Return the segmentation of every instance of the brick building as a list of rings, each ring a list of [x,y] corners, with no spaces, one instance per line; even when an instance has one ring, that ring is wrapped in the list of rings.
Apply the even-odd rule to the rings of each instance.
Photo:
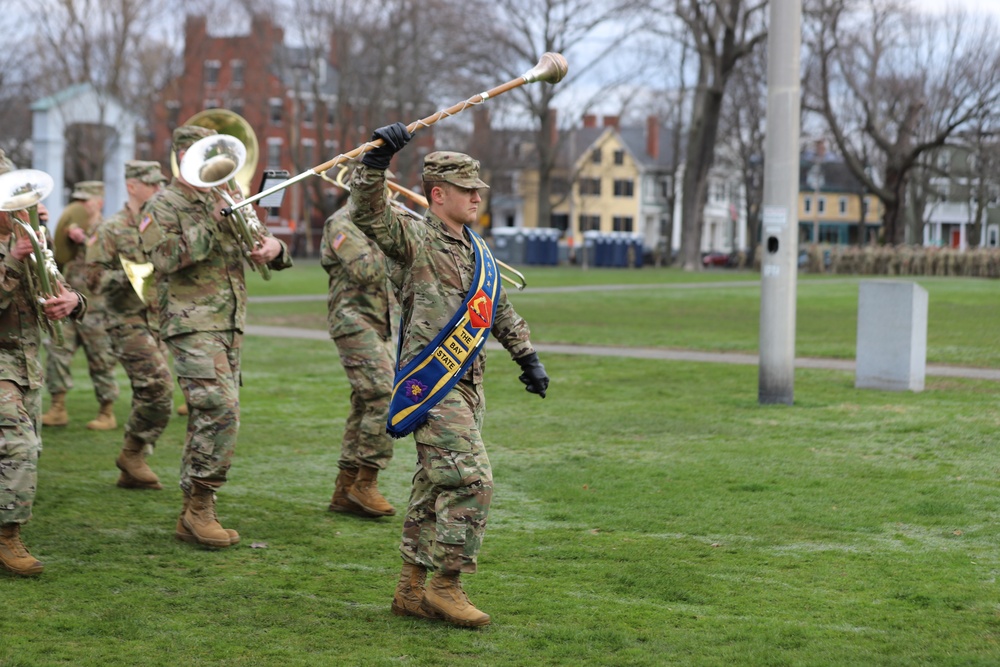
[[[268,17],[257,14],[251,18],[249,34],[216,36],[209,33],[206,16],[186,17],[182,75],[167,84],[153,104],[147,140],[138,142],[137,151],[142,158],[157,160],[170,170],[170,139],[173,129],[201,111],[214,108],[227,109],[245,118],[253,130],[259,146],[256,174],[249,186],[253,193],[259,190],[263,170],[282,169],[296,175],[356,147],[369,138],[371,129],[395,119],[367,119],[366,109],[351,109],[338,103],[340,70],[328,53],[320,58],[310,57],[306,49],[284,44],[284,30]],[[310,178],[288,188],[280,208],[258,209],[272,231],[300,253],[317,254],[324,219],[343,203],[347,193],[320,178]],[[429,132],[419,134],[419,144],[433,146],[433,135]],[[407,182],[414,182],[416,174],[399,174]]]

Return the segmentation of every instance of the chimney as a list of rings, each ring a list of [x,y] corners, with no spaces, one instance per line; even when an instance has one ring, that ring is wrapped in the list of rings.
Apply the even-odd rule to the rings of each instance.
[[[583,128],[597,128],[597,119],[596,115],[592,114],[585,114],[583,117]]]
[[[660,129],[659,121],[657,117],[652,115],[647,117],[646,138],[646,153],[655,161],[659,159]]]
[[[619,128],[620,116],[615,115],[611,116],[604,116],[603,121],[604,127],[613,127],[617,129]]]
[[[815,143],[815,153],[817,162],[822,162],[825,157],[825,139],[818,139]]]

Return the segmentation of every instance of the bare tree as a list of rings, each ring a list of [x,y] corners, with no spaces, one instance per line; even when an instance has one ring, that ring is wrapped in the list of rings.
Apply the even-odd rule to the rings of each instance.
[[[568,135],[557,131],[560,122],[554,110],[558,100],[575,93],[578,97],[575,106],[584,111],[612,90],[635,78],[638,72],[623,57],[617,69],[608,67],[611,54],[624,56],[629,38],[637,32],[639,2],[635,0],[494,0],[495,20],[488,39],[481,42],[480,74],[493,77],[498,83],[516,78],[539,61],[544,52],[555,52],[566,56],[570,72],[560,83],[553,85],[545,83],[517,88],[505,108],[513,108],[518,118],[528,118],[535,132],[534,146],[539,177],[537,197],[537,219],[542,226],[550,221],[553,202],[553,175],[560,149],[559,142]]]
[[[89,83],[105,105],[112,98],[141,118],[147,117],[148,102],[176,68],[176,55],[167,45],[153,36],[163,34],[163,28],[159,23],[166,9],[165,5],[137,0],[17,0],[32,29],[26,49],[35,65],[33,89],[37,97],[55,93],[74,84]],[[66,179],[70,182],[84,178],[100,178],[107,136],[112,130],[99,122],[93,126],[69,128],[74,137],[68,144],[70,152]]]
[[[33,82],[34,69],[33,64],[26,50],[19,48],[0,48],[0,125],[3,129],[0,139],[0,147],[20,168],[30,165],[28,146],[31,130],[30,104],[33,100],[34,90]],[[0,13],[0,33],[7,35],[19,34],[17,24],[19,18],[18,14]]]
[[[1000,50],[995,22],[983,16],[974,20],[966,12],[950,10],[938,16],[915,14],[897,0],[815,0],[807,14],[806,41],[809,51],[803,109],[821,115],[852,172],[867,190],[878,196],[884,205],[883,241],[897,245],[906,242],[907,184],[924,155],[944,145],[987,114],[1000,101]],[[865,169],[867,152],[873,170]]]
[[[745,212],[749,230],[749,257],[753,257],[759,238],[763,200],[764,150],[766,132],[767,88],[766,77],[767,65],[766,42],[761,41],[749,56],[739,61],[731,86],[730,93],[726,98],[722,112],[720,133],[725,139],[724,145],[730,149],[722,155],[728,155],[733,167],[741,173],[745,194]]]

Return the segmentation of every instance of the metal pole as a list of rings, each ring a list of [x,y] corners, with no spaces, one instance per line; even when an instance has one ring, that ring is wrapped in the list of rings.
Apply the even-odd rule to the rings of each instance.
[[[758,400],[760,404],[793,404],[798,240],[798,184],[799,162],[801,7],[801,0],[771,0],[767,73],[768,81],[767,134],[765,150],[765,165],[761,281],[759,379]]]

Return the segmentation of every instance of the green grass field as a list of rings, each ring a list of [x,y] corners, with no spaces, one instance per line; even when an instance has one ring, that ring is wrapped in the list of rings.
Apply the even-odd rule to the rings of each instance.
[[[478,631],[390,615],[389,604],[399,567],[400,517],[367,521],[327,513],[349,391],[333,343],[248,337],[245,341],[241,436],[230,482],[218,496],[221,520],[241,532],[243,544],[225,551],[202,550],[172,539],[181,498],[177,478],[184,424],[175,419],[150,462],[168,487],[159,493],[117,490],[114,458],[122,435],[85,430],[97,407],[79,355],[69,405],[73,421],[67,429],[46,429],[34,520],[23,530],[28,547],[47,564],[45,574],[32,580],[0,576],[0,665],[561,665],[1000,665],[1000,481],[998,382],[930,378],[921,394],[855,390],[850,372],[798,370],[794,406],[758,406],[756,367],[561,355],[542,357],[553,381],[546,400],[524,392],[516,365],[497,352],[489,353],[486,436],[497,489],[478,574],[464,578],[471,600],[494,617],[491,627]],[[536,342],[575,342],[756,351],[756,288],[683,289],[648,287],[631,292],[511,294],[516,306],[532,323]],[[929,349],[939,361],[998,368],[997,283],[967,279],[918,280],[930,291]],[[799,284],[799,355],[852,357],[856,280],[802,280]],[[573,276],[619,284],[740,279],[726,272],[695,275],[651,271],[571,271],[526,271],[531,285],[571,285]],[[414,461],[412,439],[401,440],[380,487],[399,509],[404,508]],[[307,267],[250,287],[251,294],[323,293],[323,275]],[[250,323],[272,323],[288,317],[287,304],[253,304]],[[323,325],[323,302],[311,302],[298,313]],[[609,330],[618,312],[631,314],[634,326]],[[126,390],[116,409],[120,423],[127,416]]]

